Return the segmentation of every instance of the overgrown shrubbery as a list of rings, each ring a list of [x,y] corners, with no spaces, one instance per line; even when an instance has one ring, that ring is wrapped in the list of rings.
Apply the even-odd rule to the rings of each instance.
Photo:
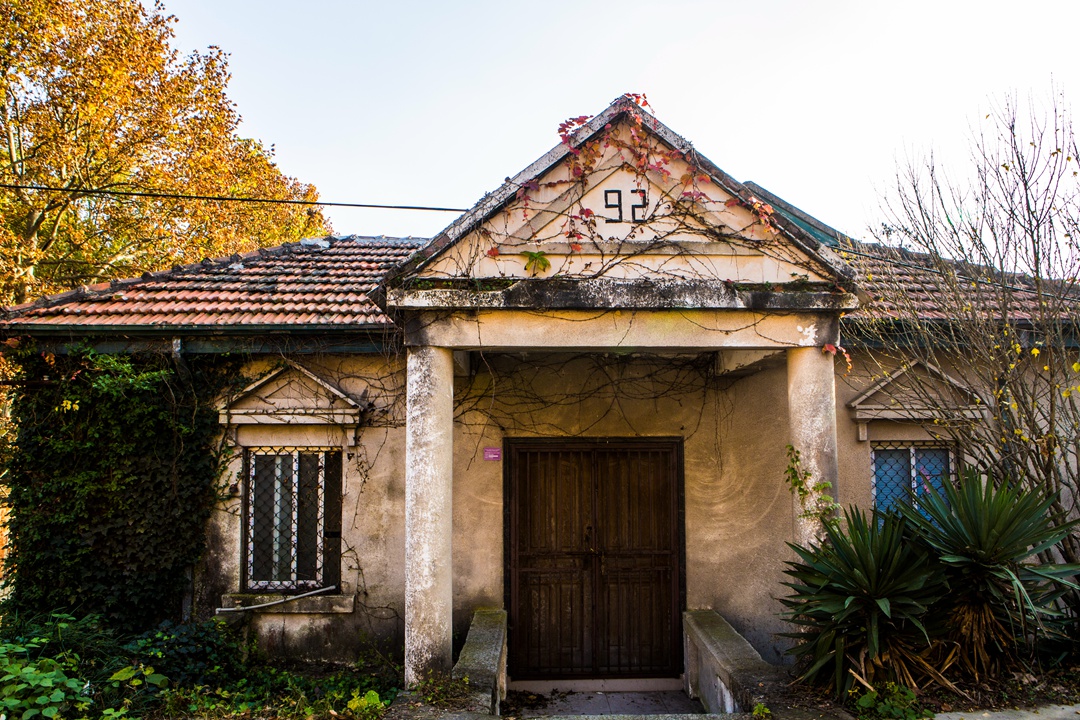
[[[177,614],[186,582],[185,574],[203,551],[206,522],[216,500],[222,460],[214,398],[235,377],[233,361],[200,357],[177,360],[160,354],[141,356],[100,355],[83,348],[59,356],[24,346],[14,353],[19,368],[10,401],[17,433],[2,480],[9,509],[9,549],[5,564],[5,581],[11,586],[4,612],[37,612],[44,608],[68,608],[76,615],[98,614],[108,623],[131,629],[147,629]]]
[[[1068,640],[1067,625],[1078,621],[1062,614],[1057,602],[1065,588],[1071,587],[1080,567],[1046,562],[1047,554],[1075,524],[1047,517],[1052,500],[1005,483],[985,482],[970,474],[955,487],[948,485],[944,496],[931,492],[897,515],[848,511],[843,527],[826,525],[826,542],[815,548],[792,546],[800,558],[786,569],[792,594],[783,600],[789,620],[801,627],[791,651],[800,661],[801,680],[830,687],[841,697],[856,683],[881,689],[888,682],[915,688],[928,681],[955,689],[958,682],[977,680],[1061,653]]]
[[[169,624],[137,636],[123,635],[94,616],[77,619],[64,613],[32,618],[6,616],[0,632],[0,713],[10,718],[98,717],[145,716],[167,717],[251,715],[292,719],[326,716],[370,720],[378,716],[395,693],[398,671],[378,656],[363,667],[337,668],[330,672],[314,673],[279,668],[260,662],[246,662],[239,638],[223,623],[215,621],[177,625]]]

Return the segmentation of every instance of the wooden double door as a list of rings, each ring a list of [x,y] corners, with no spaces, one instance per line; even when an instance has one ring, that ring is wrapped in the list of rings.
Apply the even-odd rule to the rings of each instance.
[[[684,605],[682,472],[680,439],[627,439],[554,440],[512,439],[506,441],[507,585],[509,616],[509,673],[515,679],[673,677],[682,672],[681,611]]]

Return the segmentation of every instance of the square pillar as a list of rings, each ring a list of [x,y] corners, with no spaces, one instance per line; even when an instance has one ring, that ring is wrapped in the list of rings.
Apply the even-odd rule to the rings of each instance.
[[[452,480],[453,458],[453,355],[450,349],[430,346],[408,347],[407,363],[405,566],[405,682],[407,687],[415,684],[431,671],[450,671],[452,656]]]
[[[818,346],[791,348],[787,350],[788,396],[790,443],[799,453],[802,469],[810,473],[808,482],[811,487],[823,482],[829,483],[830,490],[813,491],[803,500],[794,494],[795,512],[795,542],[805,546],[819,544],[822,533],[821,522],[816,518],[801,517],[805,512],[816,510],[823,494],[835,495],[838,476],[834,357]]]

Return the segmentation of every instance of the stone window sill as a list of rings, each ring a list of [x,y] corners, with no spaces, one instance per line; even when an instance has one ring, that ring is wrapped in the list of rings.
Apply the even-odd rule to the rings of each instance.
[[[336,595],[328,594],[300,598],[268,607],[251,610],[252,614],[342,614],[353,613],[355,609],[355,595]],[[235,608],[258,605],[288,599],[288,595],[273,593],[230,593],[222,596],[222,608]]]

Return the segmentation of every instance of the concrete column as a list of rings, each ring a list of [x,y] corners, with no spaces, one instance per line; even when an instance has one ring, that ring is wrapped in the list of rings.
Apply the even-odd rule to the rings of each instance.
[[[415,684],[429,671],[450,671],[452,655],[452,561],[453,359],[451,349],[422,346],[408,348],[407,361],[406,476],[405,608],[405,680],[407,687]]]
[[[795,522],[795,542],[805,545],[817,544],[821,537],[821,523],[815,518],[804,518],[799,516],[818,507],[822,494],[836,495],[838,473],[837,454],[834,356],[814,346],[787,349],[788,392],[790,443],[800,454],[802,468],[810,473],[809,484],[813,486],[823,481],[831,484],[831,489],[824,491],[815,491],[802,500],[794,494]]]

